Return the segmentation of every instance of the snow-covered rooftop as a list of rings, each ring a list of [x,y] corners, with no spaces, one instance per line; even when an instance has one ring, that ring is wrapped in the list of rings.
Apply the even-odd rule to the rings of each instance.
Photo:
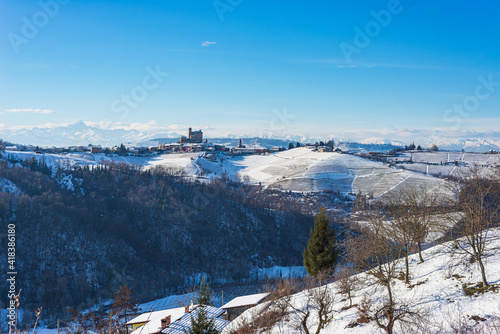
[[[186,334],[191,327],[191,318],[196,318],[198,313],[203,308],[206,312],[207,318],[211,319],[215,319],[214,323],[215,327],[219,332],[229,324],[230,322],[223,319],[220,317],[226,312],[219,308],[212,306],[208,306],[196,305],[194,310],[189,313],[184,314],[181,318],[174,322],[168,327],[161,332],[167,334]]]
[[[221,307],[223,309],[228,309],[238,307],[247,306],[251,306],[256,305],[268,296],[269,296],[270,293],[262,293],[258,294],[255,294],[237,297],[233,299]]]
[[[181,318],[185,314],[185,307],[175,308],[166,310],[151,312],[147,312],[142,314],[126,323],[129,325],[141,323],[146,323],[145,325],[138,328],[131,334],[147,334],[156,333],[161,330],[161,320],[168,316],[171,316],[171,323]]]

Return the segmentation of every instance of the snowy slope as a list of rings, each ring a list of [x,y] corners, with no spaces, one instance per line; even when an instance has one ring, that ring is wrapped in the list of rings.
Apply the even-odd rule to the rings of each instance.
[[[307,192],[330,191],[338,191],[345,194],[352,193],[362,193],[377,198],[395,189],[422,183],[427,184],[432,188],[441,186],[444,181],[435,178],[410,171],[388,167],[382,163],[372,161],[348,154],[314,152],[310,149],[302,147],[267,155],[258,155],[230,156],[218,155],[216,161],[207,159],[203,153],[187,153],[165,154],[157,156],[107,156],[103,154],[77,153],[60,155],[56,154],[35,154],[31,152],[21,152],[5,151],[5,158],[24,161],[34,158],[40,163],[44,163],[55,172],[60,168],[64,169],[85,165],[94,166],[110,162],[123,163],[132,166],[137,166],[145,170],[160,166],[186,176],[195,178],[204,175],[208,179],[225,175],[233,179],[287,191]]]
[[[149,158],[147,162],[145,162],[144,167],[145,170],[155,167],[160,167],[174,171],[182,172],[189,176],[195,177],[199,174],[201,170],[195,162],[200,155],[200,153],[177,153],[173,154],[166,154],[158,156],[159,157]]]
[[[20,191],[16,185],[14,183],[7,179],[0,177],[0,192],[6,192],[12,194],[16,194],[20,193]]]
[[[418,255],[411,256],[410,268],[411,278],[409,287],[402,281],[396,279],[393,287],[394,295],[397,301],[408,301],[414,310],[419,309],[425,316],[428,328],[419,332],[432,333],[448,333],[453,333],[450,327],[464,321],[469,325],[479,327],[483,325],[482,321],[477,322],[470,317],[478,316],[485,319],[486,323],[491,325],[494,320],[500,326],[500,292],[489,292],[473,297],[465,295],[462,289],[462,283],[479,283],[481,279],[477,269],[477,264],[471,263],[466,258],[457,256],[450,253],[447,245],[438,245],[423,252],[425,263],[418,264]],[[355,322],[358,318],[356,307],[348,309],[341,309],[348,305],[348,301],[341,301],[344,297],[337,293],[338,288],[336,283],[332,283],[327,286],[335,295],[334,312],[334,320],[320,333],[383,333],[373,321],[367,324],[361,324],[353,328],[345,328],[350,322]],[[385,288],[372,284],[368,284],[372,279],[363,272],[357,276],[364,282],[355,292],[352,304],[360,304],[363,296],[371,299],[374,305],[382,302],[386,295]],[[487,258],[486,273],[490,284],[500,284],[500,253],[491,255]],[[268,304],[264,304],[248,310],[227,327],[222,333],[228,334],[246,320],[252,319]],[[285,322],[285,327],[280,330],[276,325],[271,333],[300,333],[295,329],[290,327],[290,323]],[[304,304],[305,300],[303,292],[293,296],[293,303],[298,307]],[[312,333],[316,330],[317,322],[310,320],[308,327]],[[500,236],[500,230],[496,229],[492,235]],[[496,247],[500,246],[500,241],[496,240]],[[409,333],[398,329],[397,333]],[[483,334],[488,332],[478,331]]]
[[[219,175],[225,173],[234,179],[242,179],[251,183],[278,189],[304,192],[329,190],[344,193],[357,193],[370,194],[375,197],[379,197],[397,188],[423,183],[428,184],[432,187],[438,187],[443,184],[442,180],[420,174],[388,167],[382,163],[372,161],[351,155],[335,153],[327,153],[315,152],[310,149],[302,147],[268,155],[249,155],[230,158],[214,162],[200,158],[196,163],[209,174]]]

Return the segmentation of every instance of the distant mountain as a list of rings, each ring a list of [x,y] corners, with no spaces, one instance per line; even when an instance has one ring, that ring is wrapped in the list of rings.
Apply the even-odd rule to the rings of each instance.
[[[353,131],[316,137],[309,137],[298,134],[277,136],[273,138],[267,138],[257,137],[251,134],[234,134],[223,137],[206,135],[211,143],[237,146],[240,137],[246,147],[288,147],[290,142],[311,143],[333,139],[342,148],[357,152],[378,151],[382,152],[413,143],[420,145],[425,148],[436,144],[440,150],[446,150],[474,152],[486,152],[490,150],[500,150],[500,132],[480,132],[469,130],[449,130],[409,129],[385,131]],[[43,146],[77,146],[90,144],[108,146],[118,145],[122,143],[132,145],[136,144],[151,145],[158,143],[175,143],[181,135],[185,135],[184,130],[180,133],[161,127],[120,128],[104,128],[90,125],[82,121],[70,124],[51,127],[17,128],[16,129],[0,128],[0,138],[12,143]]]
[[[500,151],[500,138],[493,138],[489,139],[481,138],[472,138],[468,139],[460,138],[443,138],[439,139],[433,138],[416,138],[411,142],[417,145],[421,145],[421,147],[425,149],[434,145],[438,146],[439,150],[450,151],[459,151],[463,150],[467,152],[473,152],[477,153],[486,152],[490,150]],[[369,138],[354,144],[350,143],[353,146],[362,146],[366,147],[371,145],[388,147],[391,146],[402,146],[406,145],[398,141],[393,141],[389,139],[373,138]]]
[[[149,141],[154,137],[164,136],[177,137],[181,136],[174,132],[160,132],[156,133],[142,132],[137,130],[115,129],[106,129],[89,126],[84,121],[79,121],[68,125],[50,128],[10,129],[0,129],[0,138],[13,143],[27,145],[50,146],[77,146],[90,144],[108,146],[118,145],[122,143],[134,143],[138,142]]]

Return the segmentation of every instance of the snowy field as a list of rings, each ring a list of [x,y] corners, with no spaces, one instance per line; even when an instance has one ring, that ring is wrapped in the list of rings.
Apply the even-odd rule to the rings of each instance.
[[[201,154],[199,153],[175,153],[173,154],[166,154],[151,158],[147,162],[143,164],[143,169],[149,169],[155,167],[161,167],[168,170],[181,172],[182,170],[186,175],[193,176],[197,176],[201,170],[195,162]]]
[[[184,176],[206,180],[226,176],[234,180],[240,180],[254,184],[260,184],[266,187],[287,191],[306,192],[332,191],[346,194],[353,193],[361,193],[378,198],[395,189],[418,184],[426,184],[433,188],[440,187],[444,181],[425,175],[421,165],[404,165],[407,170],[389,167],[380,162],[376,162],[351,155],[331,152],[325,153],[315,152],[307,148],[296,148],[272,154],[260,155],[228,156],[221,154],[215,155],[215,159],[206,157],[205,153],[180,153],[146,157],[124,156],[108,156],[101,154],[80,153],[59,155],[55,154],[35,154],[31,152],[5,152],[6,156],[11,159],[27,161],[32,158],[52,168],[54,175],[58,168],[68,169],[77,166],[94,166],[109,163],[123,163],[145,170],[156,167],[161,167]],[[453,166],[432,166],[432,175],[436,168],[444,167],[443,173]]]
[[[156,166],[161,166],[167,169],[180,170],[186,170],[191,174],[197,174],[199,170],[193,162],[200,154],[198,153],[167,154],[156,156],[108,156],[104,154],[79,153],[59,154],[37,154],[30,152],[4,151],[4,158],[20,161],[27,161],[33,158],[40,163],[45,163],[49,168],[54,169],[58,168],[67,169],[77,166],[92,166],[101,165],[109,163],[122,163],[131,166],[135,166],[141,168],[150,168]]]
[[[489,164],[500,164],[500,154],[465,153],[459,152],[439,152],[407,152],[401,153],[396,157],[390,158],[391,161],[404,161],[423,162],[441,164],[457,162],[480,165]]]
[[[449,252],[449,248],[444,245],[438,245],[423,252],[425,263],[418,264],[418,255],[411,256],[410,265],[411,280],[409,285],[398,279],[394,279],[393,291],[396,301],[409,303],[414,310],[419,310],[424,317],[427,328],[423,330],[401,330],[396,324],[395,328],[397,333],[459,333],[452,331],[451,327],[460,323],[469,325],[477,328],[492,321],[494,317],[500,317],[500,292],[489,292],[475,296],[466,296],[462,289],[462,283],[476,283],[482,281],[476,263],[470,263],[467,258],[458,256]],[[358,318],[356,307],[345,309],[349,301],[341,301],[344,297],[338,293],[337,283],[332,283],[327,286],[335,295],[333,321],[320,332],[325,334],[332,333],[384,333],[373,321],[366,324],[360,324],[353,328],[347,328],[348,324],[355,322]],[[385,288],[369,283],[372,279],[363,272],[357,276],[365,282],[356,289],[352,304],[360,304],[364,295],[375,305],[381,303],[387,294]],[[500,253],[489,255],[486,262],[486,273],[490,284],[500,284]],[[236,328],[244,321],[254,318],[268,303],[266,303],[248,310],[224,329],[223,333],[227,334]],[[289,322],[284,321],[281,328],[276,326],[268,333],[299,333]],[[293,296],[292,303],[299,308],[306,304],[303,292]],[[314,333],[318,323],[310,318],[308,325],[310,332]],[[493,234],[500,237],[500,230],[496,229]],[[475,316],[485,320],[474,321]],[[500,247],[500,241],[496,240],[495,245]],[[478,331],[473,333],[490,333],[486,331]],[[403,262],[399,268],[403,270]]]
[[[331,191],[338,191],[345,194],[352,193],[362,193],[368,195],[372,195],[376,198],[382,196],[395,189],[418,184],[426,184],[433,188],[441,186],[443,181],[435,178],[408,171],[388,167],[382,163],[372,161],[348,154],[314,152],[307,148],[297,148],[290,150],[268,155],[249,155],[211,161],[203,158],[198,159],[197,163],[207,175],[218,176],[224,174],[232,178],[277,189],[304,192]]]

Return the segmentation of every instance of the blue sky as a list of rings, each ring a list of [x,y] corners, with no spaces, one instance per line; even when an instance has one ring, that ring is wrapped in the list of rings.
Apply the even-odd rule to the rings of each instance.
[[[188,126],[205,129],[214,134],[310,134],[318,132],[334,135],[343,131],[419,128],[470,129],[480,131],[496,131],[500,125],[500,44],[498,18],[500,4],[495,2],[405,0],[397,1],[276,1],[240,0],[172,1],[17,0],[0,2],[0,90],[0,128],[67,123],[82,120],[91,124],[181,130]],[[345,47],[358,50],[346,57]],[[359,31],[367,36],[356,41]]]

